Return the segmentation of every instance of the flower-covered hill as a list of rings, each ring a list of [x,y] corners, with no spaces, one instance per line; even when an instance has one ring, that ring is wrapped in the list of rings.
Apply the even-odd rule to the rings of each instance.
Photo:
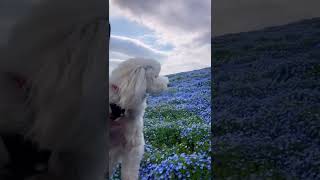
[[[163,105],[171,105],[178,109],[183,109],[187,111],[192,112],[196,114],[202,118],[205,123],[211,123],[211,68],[204,68],[206,69],[197,70],[189,72],[185,72],[172,75],[169,75],[168,77],[170,81],[169,88],[167,91],[163,93],[158,96],[153,96],[148,99],[148,107],[155,107]]]
[[[320,179],[320,18],[318,18],[282,26],[269,28],[259,31],[227,35],[215,38],[213,42],[213,60],[214,81],[216,85],[213,103],[214,118],[213,122],[214,164],[213,170],[216,179]]]
[[[152,180],[157,179],[208,179],[212,176],[211,171],[211,134],[211,68],[204,69],[170,75],[168,76],[170,81],[169,87],[167,91],[155,96],[148,96],[148,106],[146,110],[144,129],[146,143],[144,156],[140,170],[140,179],[148,179]]]

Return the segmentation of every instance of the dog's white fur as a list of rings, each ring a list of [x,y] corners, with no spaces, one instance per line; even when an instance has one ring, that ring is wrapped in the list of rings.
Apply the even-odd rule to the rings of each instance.
[[[169,82],[168,78],[163,76],[159,76],[161,66],[159,62],[150,59],[136,58],[121,62],[118,67],[114,69],[109,79],[109,102],[114,103],[126,110],[124,117],[121,117],[116,120],[120,127],[115,133],[111,132],[111,138],[110,140],[112,145],[109,149],[109,176],[111,176],[116,165],[121,161],[121,180],[134,180],[138,179],[140,163],[143,156],[144,150],[143,122],[143,118],[146,106],[146,97],[147,93],[158,93],[166,89]],[[117,136],[123,136],[123,138],[115,137]]]
[[[0,47],[0,134],[7,133],[15,133],[20,134],[38,143],[40,147],[53,151],[50,159],[49,172],[40,179],[73,180],[100,180],[104,179],[107,163],[107,145],[105,141],[107,137],[105,117],[106,117],[107,79],[107,49],[108,43],[106,39],[107,35],[107,2],[99,0],[45,0],[43,4],[39,3],[30,14],[17,23],[9,39],[7,46]],[[8,73],[17,74],[31,81],[31,89],[28,101],[24,99],[25,92],[15,86]]]

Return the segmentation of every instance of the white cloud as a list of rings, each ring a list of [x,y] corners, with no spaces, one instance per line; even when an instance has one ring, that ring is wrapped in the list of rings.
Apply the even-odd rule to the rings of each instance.
[[[110,43],[109,58],[110,56],[109,64],[109,68],[110,72],[117,65],[122,61],[123,61],[130,58],[137,57],[152,58],[158,60],[160,60],[165,59],[168,54],[165,52],[154,49],[141,41],[140,40],[122,36],[119,36],[111,35]]]
[[[192,70],[205,68],[211,66],[211,45],[207,44],[198,47],[194,47],[191,52],[190,49],[183,49],[183,48],[177,51],[172,52],[169,56],[167,60],[163,61],[161,74],[165,75],[169,74],[173,74],[179,72],[192,71]]]
[[[110,75],[112,71],[117,65],[123,61],[124,60],[120,59],[110,58],[109,61],[109,75]]]
[[[129,57],[140,57],[151,58],[162,59],[167,56],[166,52],[160,51],[155,49],[136,39],[123,36],[119,36],[111,35],[110,44],[110,50],[111,52],[115,52],[123,54]]]
[[[129,56],[123,53],[114,51],[109,51],[109,57],[111,57],[113,59],[125,60],[131,58],[131,56]]]

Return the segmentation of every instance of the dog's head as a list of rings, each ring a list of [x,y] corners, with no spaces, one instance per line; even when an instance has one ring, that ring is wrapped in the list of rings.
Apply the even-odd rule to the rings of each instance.
[[[110,79],[110,88],[111,93],[109,95],[110,101],[118,104],[122,107],[126,109],[130,109],[135,107],[142,103],[145,98],[147,93],[153,94],[158,93],[166,89],[169,82],[168,78],[163,76],[159,76],[160,71],[161,67],[160,63],[154,60],[150,59],[129,59],[119,64],[117,68],[113,70]],[[113,94],[117,94],[116,96]]]

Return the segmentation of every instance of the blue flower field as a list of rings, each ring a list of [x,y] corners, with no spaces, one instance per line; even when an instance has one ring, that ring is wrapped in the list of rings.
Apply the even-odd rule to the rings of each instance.
[[[169,87],[167,91],[156,96],[152,96],[148,97],[148,108],[146,109],[144,130],[146,143],[144,158],[141,164],[140,177],[142,180],[165,179],[196,179],[198,180],[211,179],[211,86],[211,68],[204,69],[170,75],[168,76],[170,81]],[[117,171],[112,179],[120,179],[119,171]]]
[[[246,180],[257,179],[288,179],[292,180],[299,179],[320,179],[320,18],[315,18],[282,26],[272,27],[257,31],[233,34],[217,37],[213,40],[213,68],[215,85],[213,91],[213,110],[214,114],[213,123],[213,155],[214,159],[213,170],[214,179]]]

